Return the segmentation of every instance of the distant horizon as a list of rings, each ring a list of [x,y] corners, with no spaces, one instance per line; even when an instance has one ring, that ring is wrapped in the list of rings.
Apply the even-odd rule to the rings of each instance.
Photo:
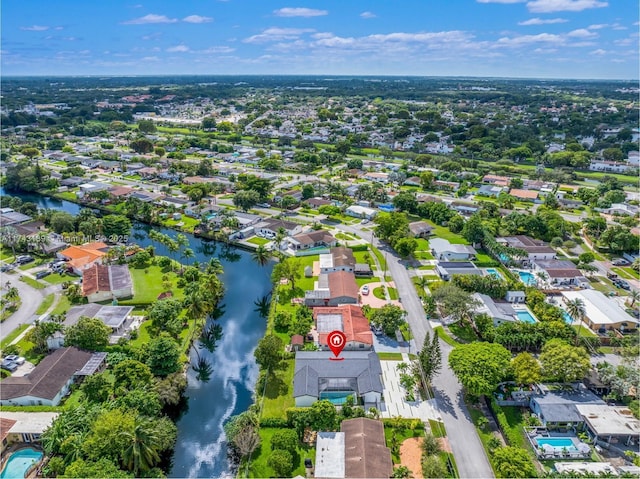
[[[591,82],[639,82],[638,86],[640,89],[640,78],[581,78],[559,77],[525,77],[491,76],[445,75],[421,75],[399,74],[276,74],[254,73],[221,74],[215,73],[182,73],[178,74],[67,74],[63,75],[55,74],[9,75],[0,75],[0,79],[50,78],[152,78],[175,77],[288,77],[342,78],[385,78],[438,79],[501,80],[562,81]]]
[[[205,2],[194,0],[141,2],[126,0],[99,2],[32,0],[27,2],[11,1],[2,3],[0,66],[4,76],[94,76],[203,75],[282,75],[405,76],[540,79],[631,80],[640,77],[639,33],[640,9],[637,2],[613,0],[421,0],[294,0],[212,0]]]

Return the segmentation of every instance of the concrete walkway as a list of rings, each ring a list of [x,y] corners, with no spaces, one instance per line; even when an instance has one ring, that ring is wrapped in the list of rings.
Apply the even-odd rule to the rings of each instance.
[[[385,360],[381,361],[384,387],[384,399],[385,403],[381,412],[381,417],[391,418],[398,416],[405,418],[415,419],[419,419],[426,423],[429,419],[442,420],[434,404],[435,400],[425,401],[417,401],[409,402],[405,400],[405,390],[400,384],[400,373],[396,367],[403,362],[409,364],[409,357],[405,352],[403,355],[404,361],[391,361]]]

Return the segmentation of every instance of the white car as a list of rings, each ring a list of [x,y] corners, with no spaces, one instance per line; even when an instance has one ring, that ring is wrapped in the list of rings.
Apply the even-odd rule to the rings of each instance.
[[[364,285],[361,291],[363,295],[368,295],[369,293],[369,287],[368,285]]]

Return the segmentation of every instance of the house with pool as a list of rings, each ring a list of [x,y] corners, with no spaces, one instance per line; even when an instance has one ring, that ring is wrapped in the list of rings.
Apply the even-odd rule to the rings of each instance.
[[[579,299],[583,302],[585,309],[584,323],[594,332],[603,334],[608,331],[633,332],[638,329],[638,320],[626,312],[617,301],[604,295],[600,291],[589,289],[575,291],[563,291],[562,296],[565,303],[570,300]]]
[[[517,235],[515,236],[503,237],[495,239],[497,242],[511,248],[514,248],[522,250],[526,252],[527,256],[521,259],[522,265],[528,265],[537,260],[549,260],[556,259],[556,251],[543,241],[534,239],[524,235]]]
[[[487,295],[479,293],[474,293],[473,298],[478,301],[478,305],[475,310],[475,314],[485,314],[493,320],[493,323],[496,327],[504,323],[518,321],[529,323],[535,323],[537,321],[526,305],[519,302],[524,296],[514,294],[519,292],[510,292],[512,298],[519,301],[496,301]]]
[[[54,412],[10,412],[2,411],[0,414],[0,437],[2,441],[1,451],[3,452],[7,446],[18,443],[35,443],[39,442],[42,434],[53,422],[60,413]]]
[[[343,404],[348,396],[352,396],[357,404],[364,405],[366,411],[372,406],[380,410],[383,392],[382,371],[380,361],[376,353],[371,351],[343,351],[340,355],[344,360],[331,360],[333,353],[329,351],[297,351],[295,361],[295,370],[293,382],[293,395],[296,407],[309,407],[316,401],[326,399],[337,405]]]
[[[473,260],[477,252],[472,246],[459,244],[451,244],[448,240],[441,238],[434,238],[429,241],[430,247],[435,259],[442,261],[466,261]]]
[[[550,430],[572,430],[577,431],[583,429],[585,421],[577,406],[588,405],[606,405],[606,403],[583,385],[580,384],[575,387],[568,386],[567,389],[552,390],[546,385],[540,385],[542,394],[531,396],[529,406],[533,413],[535,413],[544,427]]]
[[[544,273],[547,283],[552,286],[560,287],[581,286],[586,285],[590,288],[588,279],[584,277],[583,273],[579,270],[573,262],[565,260],[550,259],[552,260],[536,260],[532,262],[532,269],[535,274],[540,273]]]

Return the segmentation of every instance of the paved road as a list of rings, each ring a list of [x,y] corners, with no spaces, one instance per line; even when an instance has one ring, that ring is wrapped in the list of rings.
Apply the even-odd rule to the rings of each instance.
[[[448,357],[451,347],[440,340],[442,352],[442,369],[439,375],[434,379],[432,384],[440,414],[444,422],[451,447],[455,457],[460,477],[465,478],[487,478],[494,477],[492,469],[463,399],[462,387],[455,377],[448,365]],[[387,268],[393,277],[403,305],[408,314],[407,318],[417,345],[422,345],[427,332],[433,336],[434,332],[426,319],[422,305],[411,281],[408,271],[405,266],[392,250],[381,243],[377,238],[373,238],[373,244],[385,254],[388,264]],[[340,224],[335,227],[350,233],[354,233],[366,239],[371,238],[371,233],[362,231],[358,225],[353,226]]]
[[[17,288],[21,299],[21,304],[20,308],[0,325],[0,339],[5,337],[12,331],[22,324],[29,323],[35,319],[35,313],[49,289],[38,290],[19,280],[19,273],[17,272],[14,274],[1,274],[2,288],[8,280],[10,283]]]

